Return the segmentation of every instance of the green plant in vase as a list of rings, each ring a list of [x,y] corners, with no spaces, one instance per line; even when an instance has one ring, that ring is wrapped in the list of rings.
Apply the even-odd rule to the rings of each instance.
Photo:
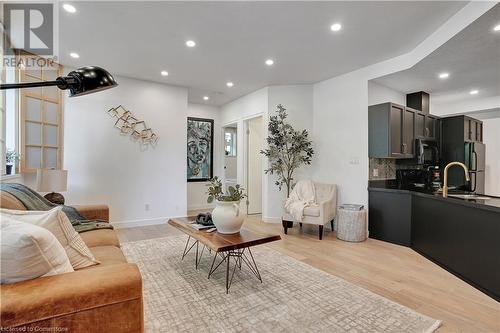
[[[239,232],[244,221],[244,215],[240,211],[240,201],[247,196],[244,192],[244,188],[238,184],[234,186],[229,186],[228,191],[224,194],[222,181],[217,177],[215,177],[207,183],[208,188],[207,192],[208,196],[207,201],[209,203],[216,202],[216,206],[212,213],[212,218],[213,222],[216,227],[218,232],[224,234],[233,234]]]

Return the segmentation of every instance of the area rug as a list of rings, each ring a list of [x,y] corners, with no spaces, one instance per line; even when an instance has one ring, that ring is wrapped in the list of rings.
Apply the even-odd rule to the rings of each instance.
[[[180,260],[188,236],[174,236],[121,244],[128,261],[137,263],[143,276],[145,323],[146,332],[373,332],[415,332],[424,333],[436,331],[441,321],[430,318],[348,282],[264,246],[255,246],[252,250],[263,280],[262,284],[244,265],[241,271],[237,270],[229,294],[225,293],[225,270],[222,266],[207,280],[211,260],[210,253],[206,251],[197,270],[194,251]]]

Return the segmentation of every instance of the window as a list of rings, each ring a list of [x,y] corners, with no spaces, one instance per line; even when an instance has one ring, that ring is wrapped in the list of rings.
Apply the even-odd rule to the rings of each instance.
[[[226,128],[225,131],[224,135],[224,139],[225,155],[228,156],[236,156],[236,129],[234,128]]]
[[[62,95],[60,90],[56,87],[45,87],[41,88],[36,88],[20,90],[20,125],[21,159],[20,168],[21,172],[35,172],[38,168],[49,169],[62,169]],[[61,65],[47,68],[25,69],[20,70],[21,82],[52,81],[61,75]]]
[[[62,169],[63,140],[62,133],[63,116],[62,103],[62,93],[56,86],[50,87],[6,90],[4,96],[4,109],[2,113],[2,156],[8,150],[15,150],[20,157],[19,161],[16,165],[15,171],[32,173],[41,168],[52,169]],[[61,75],[61,65],[55,64],[51,67],[37,68],[31,67],[7,68],[5,72],[6,82],[25,82],[52,81]],[[22,54],[22,58],[38,58],[34,55]]]

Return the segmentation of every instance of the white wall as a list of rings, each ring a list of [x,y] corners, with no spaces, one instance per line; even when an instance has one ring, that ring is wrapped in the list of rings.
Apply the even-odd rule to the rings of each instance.
[[[368,105],[374,105],[387,102],[391,102],[395,103],[406,106],[406,95],[403,93],[390,88],[370,80],[368,83]]]
[[[483,141],[486,146],[486,173],[485,177],[486,181],[485,188],[485,194],[496,196],[500,196],[500,118],[496,118],[494,119],[487,119],[483,120]]]
[[[189,103],[188,106],[188,116],[201,118],[212,119],[214,120],[214,159],[213,164],[214,176],[221,176],[222,150],[223,152],[220,121],[219,119],[220,115],[220,111],[219,107],[206,105]],[[187,182],[187,209],[192,210],[205,209],[213,207],[213,205],[207,203],[206,189],[207,190],[206,182]],[[187,159],[184,156],[184,161]]]
[[[151,223],[164,223],[167,217],[186,215],[186,145],[187,89],[121,77],[115,77],[120,86],[102,92],[74,98],[65,97],[65,121],[64,125],[65,139],[64,165],[68,172],[68,192],[64,193],[69,204],[81,204],[104,203],[110,206],[111,221],[130,222],[147,220]],[[141,149],[139,143],[132,141],[129,136],[121,135],[118,129],[113,127],[115,120],[107,114],[107,110],[120,104],[132,112],[140,119],[144,120],[159,136],[158,146]],[[149,203],[149,211],[144,207]]]

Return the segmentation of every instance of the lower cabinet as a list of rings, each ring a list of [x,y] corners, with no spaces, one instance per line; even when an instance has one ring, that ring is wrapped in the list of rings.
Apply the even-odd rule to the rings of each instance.
[[[370,190],[369,193],[369,237],[406,246],[411,246],[411,215],[412,195],[409,193],[389,192]]]

